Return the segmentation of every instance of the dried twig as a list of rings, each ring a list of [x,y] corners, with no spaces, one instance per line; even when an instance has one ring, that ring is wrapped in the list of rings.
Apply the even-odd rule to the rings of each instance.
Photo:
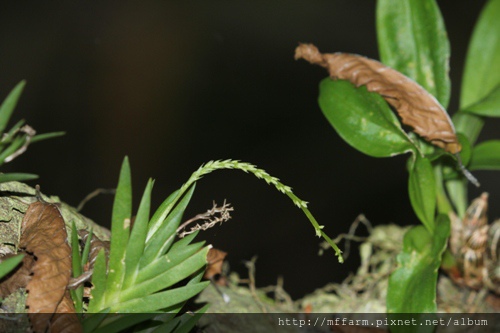
[[[81,211],[86,203],[95,197],[101,194],[115,194],[116,190],[117,189],[110,189],[98,188],[87,195],[79,204],[76,209],[79,213]]]
[[[230,212],[235,210],[229,205],[231,204],[224,201],[223,206],[219,207],[213,201],[213,207],[204,213],[199,214],[188,220],[183,223],[176,231],[180,238],[182,238],[199,230],[206,230],[213,227],[218,223],[222,223],[228,221],[231,217]],[[189,229],[190,230],[185,230],[189,224],[199,220],[206,221],[202,224],[197,224]]]

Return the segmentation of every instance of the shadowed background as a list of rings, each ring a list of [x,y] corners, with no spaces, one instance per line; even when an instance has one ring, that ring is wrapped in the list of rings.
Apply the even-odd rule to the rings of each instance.
[[[316,103],[319,81],[327,75],[323,69],[292,58],[297,42],[313,42],[324,52],[351,52],[377,59],[374,1],[294,1],[266,2],[242,1],[161,1],[88,3],[74,2],[41,3],[20,1],[0,4],[0,94],[2,99],[22,78],[28,82],[12,121],[23,118],[40,133],[64,130],[67,136],[31,146],[27,152],[1,171],[37,172],[42,190],[75,206],[95,188],[116,186],[120,165],[125,154],[130,157],[136,208],[148,177],[156,178],[153,207],[157,207],[166,196],[179,187],[203,163],[213,159],[238,159],[256,164],[289,185],[300,198],[310,202],[309,208],[331,237],[346,231],[358,214],[364,213],[374,225],[389,223],[418,224],[407,197],[406,156],[388,159],[374,159],[357,152],[341,140],[324,118]],[[321,257],[317,256],[319,240],[307,219],[286,197],[256,178],[238,171],[216,171],[199,182],[185,219],[210,208],[213,200],[221,204],[225,198],[236,207],[232,221],[197,236],[229,253],[231,268],[247,276],[242,262],[257,254],[257,287],[273,284],[279,275],[284,276],[285,288],[295,299],[329,282],[340,282],[359,265],[358,255],[354,253],[345,264],[339,265],[331,250]],[[474,22],[484,1],[447,1],[440,1],[451,44],[452,113],[456,110],[465,52]],[[104,225],[109,225],[112,196],[101,196],[88,203],[82,213]],[[492,202],[498,202],[500,179],[492,172],[476,172],[483,185],[481,191],[490,191]],[[482,140],[499,134],[497,121],[487,125]],[[500,217],[500,207],[491,207],[490,217]],[[472,197],[481,192],[471,188]]]

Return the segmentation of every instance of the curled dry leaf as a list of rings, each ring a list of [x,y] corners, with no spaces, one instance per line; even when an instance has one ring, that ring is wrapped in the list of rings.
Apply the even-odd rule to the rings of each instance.
[[[378,61],[357,55],[344,53],[322,54],[313,44],[300,44],[295,51],[295,59],[302,58],[311,63],[319,65],[327,69],[331,78],[336,79],[348,80],[357,86],[366,86],[368,91],[380,94],[398,113],[404,124],[412,127],[415,132],[431,143],[453,154],[460,152],[461,146],[458,140],[453,123],[447,113],[437,100],[421,86],[414,81],[397,71],[384,65]]]
[[[32,280],[27,284],[28,297],[26,303],[33,330],[37,332],[45,332],[54,319],[53,314],[59,311],[75,312],[72,302],[61,304],[71,275],[71,250],[67,242],[67,235],[64,221],[56,205],[39,201],[30,205],[23,219],[21,229],[20,249],[32,254],[36,260],[32,270]],[[57,332],[54,328],[53,332]]]
[[[210,280],[214,279],[222,274],[222,268],[224,260],[227,254],[226,252],[213,248],[211,248],[208,253],[207,258],[207,267],[204,274],[204,278]],[[216,284],[226,285],[226,280],[224,279],[219,279]]]

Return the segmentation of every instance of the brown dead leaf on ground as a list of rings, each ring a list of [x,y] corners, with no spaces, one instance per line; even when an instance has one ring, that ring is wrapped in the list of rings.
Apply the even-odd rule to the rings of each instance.
[[[404,124],[412,127],[415,132],[431,143],[453,154],[460,152],[461,148],[452,122],[446,111],[434,97],[417,83],[396,70],[390,68],[375,60],[353,54],[342,53],[322,54],[313,44],[300,44],[295,51],[295,59],[302,58],[311,63],[319,65],[327,69],[331,78],[336,79],[348,80],[357,86],[366,86],[368,91],[378,93],[392,106],[396,109]]]
[[[67,235],[64,221],[56,205],[40,201],[31,204],[25,214],[21,228],[21,237],[19,245],[21,249],[34,256],[35,260],[32,270],[33,275],[26,288],[28,292],[27,305],[33,330],[37,332],[45,332],[53,318],[53,314],[59,311],[74,312],[73,304],[70,299],[70,304],[62,303],[71,274],[71,250],[67,242]],[[61,332],[54,329],[50,332]]]

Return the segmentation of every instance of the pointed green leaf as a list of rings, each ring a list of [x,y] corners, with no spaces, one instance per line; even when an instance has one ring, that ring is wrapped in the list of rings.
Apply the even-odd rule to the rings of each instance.
[[[485,6],[482,11],[473,32],[472,38],[468,49],[461,90],[460,103],[460,109],[466,109],[482,100],[487,96],[491,94],[494,88],[500,84],[500,19],[500,0],[490,0]]]
[[[154,313],[137,313],[135,314],[124,314],[116,315],[118,314],[113,314],[107,317],[105,321],[96,329],[91,333],[118,333],[125,332],[126,329],[132,328],[136,325],[144,321],[148,320],[152,318],[157,315]]]
[[[111,312],[139,312],[144,313],[156,311],[165,308],[184,302],[202,291],[210,283],[207,281],[173,289],[138,298],[122,303],[113,304],[111,308]]]
[[[472,154],[471,160],[469,166],[470,170],[500,170],[500,140],[490,140],[481,143],[474,147]]]
[[[327,119],[341,137],[349,144],[365,154],[375,157],[388,157],[408,152],[417,149],[402,129],[398,119],[381,96],[367,91],[365,86],[357,88],[347,81],[326,79],[320,83],[319,105]]]
[[[181,261],[179,264],[178,264],[165,270],[156,276],[153,277],[148,280],[138,283],[127,289],[121,292],[120,297],[121,302],[128,301],[136,298],[140,298],[146,295],[152,294],[163,289],[167,288],[184,279],[206,265],[206,259],[208,251],[208,247]]]
[[[130,230],[130,221],[132,213],[132,190],[130,168],[128,160],[126,156],[122,165],[114,202],[112,214],[110,253],[109,262],[109,270],[106,288],[106,294],[116,296],[116,294],[121,288],[124,276],[124,265],[125,253],[128,242]],[[115,300],[106,299],[106,304],[112,304]]]
[[[26,82],[23,80],[16,85],[5,99],[0,106],[0,133],[4,132],[8,122],[17,104],[19,98],[24,88]]]
[[[416,154],[416,160],[410,172],[409,181],[409,195],[411,204],[417,216],[427,229],[432,233],[434,229],[434,219],[436,207],[436,184],[431,163],[427,158],[420,157],[420,155]]]
[[[110,310],[109,308],[108,308],[103,311],[99,313],[92,313],[88,312],[83,321],[83,329],[84,333],[90,333],[94,332],[97,327],[105,320]]]
[[[26,181],[36,179],[38,178],[38,175],[25,173],[9,173],[5,174],[0,174],[0,183],[8,182],[13,181]]]
[[[446,108],[448,104],[450,95],[450,81],[448,76],[450,51],[449,43],[443,20],[439,8],[434,0],[378,0],[377,5],[377,35],[381,61],[388,66],[397,70],[416,81],[436,98]]]
[[[438,272],[441,262],[442,255],[446,248],[448,238],[450,231],[450,220],[445,214],[437,216],[435,233],[432,235],[422,226],[417,226],[411,229],[405,234],[403,242],[403,251],[397,256],[398,267],[390,277],[387,298],[387,313],[434,313],[437,311],[436,300],[436,293]],[[397,333],[402,332],[421,332],[422,327],[402,326],[391,326],[391,332]],[[430,326],[429,332],[433,332],[434,327]]]
[[[33,143],[49,139],[62,136],[66,134],[65,132],[61,131],[57,132],[53,132],[36,135],[31,139],[31,143]]]
[[[171,213],[170,212],[159,228],[147,242],[143,257],[142,256],[140,266],[144,267],[163,254],[170,248],[175,239],[177,229],[181,221],[184,212],[191,198],[195,188],[194,184]]]
[[[150,226],[148,232],[147,241],[149,241],[152,236],[158,229],[162,224],[167,216],[170,212],[178,199],[179,191],[178,189],[168,196],[156,211],[150,221]]]
[[[19,263],[23,260],[24,255],[16,255],[18,256],[11,257],[2,261],[0,264],[0,279],[7,275],[9,273],[16,267],[20,264]]]
[[[78,277],[82,274],[83,268],[81,264],[81,259],[77,229],[75,225],[74,220],[72,220],[71,238],[72,258],[72,274],[74,278]],[[83,284],[74,290],[72,290],[73,294],[73,300],[75,307],[76,313],[83,313]]]
[[[93,235],[93,228],[91,227],[88,233],[84,248],[82,252],[82,258],[81,265],[82,267],[87,263],[89,255],[92,237]]]
[[[144,281],[148,280],[158,275],[185,260],[201,249],[204,242],[197,243],[174,248],[179,242],[176,242],[168,253],[158,258],[148,265],[140,270],[136,279],[136,283],[140,283]]]
[[[4,150],[0,153],[0,165],[4,163],[6,158],[13,154],[18,150],[24,145],[26,144],[26,134],[18,136],[15,137],[15,138],[9,146]]]
[[[123,286],[125,288],[133,284],[136,279],[138,273],[139,263],[145,247],[145,242],[147,234],[150,210],[151,198],[151,194],[154,182],[153,180],[149,179],[149,180],[143,194],[131,233],[126,252],[125,265],[126,269],[125,274],[125,278]]]
[[[92,281],[93,287],[90,301],[88,309],[88,313],[96,313],[102,310],[104,302],[104,297],[106,290],[106,279],[107,281],[106,272],[107,271],[105,253],[103,249],[101,249],[98,254],[95,262],[93,275],[92,276]]]
[[[458,216],[463,219],[467,206],[467,180],[462,177],[458,179],[450,179],[445,182],[447,193],[454,206]]]

